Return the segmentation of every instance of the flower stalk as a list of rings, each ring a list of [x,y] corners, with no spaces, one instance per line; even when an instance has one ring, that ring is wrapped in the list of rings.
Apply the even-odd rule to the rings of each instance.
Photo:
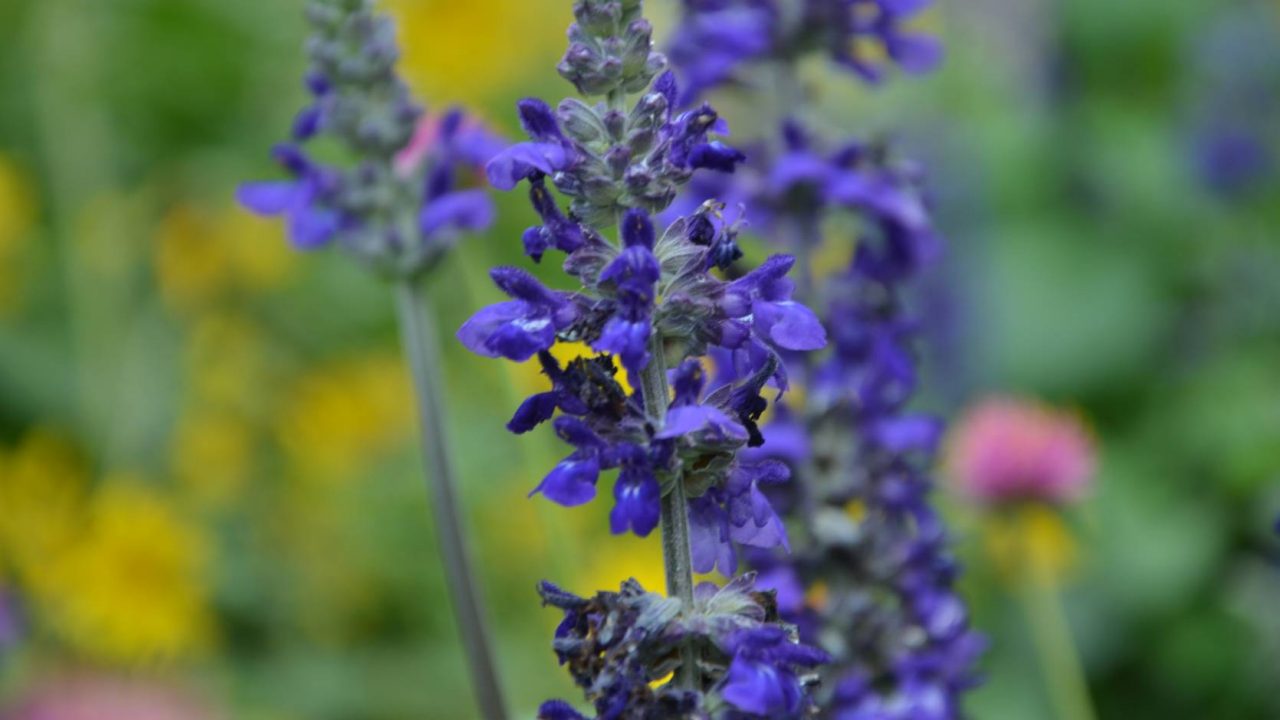
[[[433,314],[418,278],[407,277],[398,281],[396,290],[400,329],[404,351],[410,366],[418,414],[420,443],[441,558],[451,602],[463,645],[478,707],[485,720],[504,720],[507,716],[491,648],[490,635],[482,608],[481,594],[466,544],[457,489],[456,473],[445,431],[440,353]]]
[[[660,524],[664,567],[668,597],[678,598],[685,608],[692,608],[694,601],[691,545],[688,516],[688,501],[683,479],[678,469],[672,474],[670,486],[663,495],[660,506]],[[646,413],[658,432],[662,431],[668,399],[665,353],[661,339],[655,335],[651,341],[651,361],[641,375]],[[679,685],[691,690],[697,689],[699,684],[696,647],[691,639],[681,645],[681,661],[678,678]]]

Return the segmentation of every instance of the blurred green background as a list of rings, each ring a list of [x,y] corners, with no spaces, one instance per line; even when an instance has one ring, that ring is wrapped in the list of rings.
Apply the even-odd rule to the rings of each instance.
[[[301,3],[248,0],[5,0],[0,5],[0,607],[0,714],[77,677],[126,678],[184,688],[216,717],[319,720],[475,717],[438,567],[412,433],[412,413],[388,290],[337,253],[294,254],[277,225],[248,216],[231,201],[236,182],[274,174],[267,153],[303,102]],[[946,0],[922,22],[945,38],[950,57],[940,73],[870,90],[820,64],[804,68],[833,127],[854,134],[888,134],[928,163],[950,255],[929,290],[943,321],[931,333],[928,407],[951,415],[984,393],[1017,391],[1081,410],[1098,437],[1101,471],[1092,498],[1066,514],[1064,604],[1101,718],[1280,718],[1280,548],[1273,530],[1280,494],[1280,2],[1209,0]],[[523,497],[561,451],[548,436],[510,437],[502,426],[521,396],[538,387],[537,371],[471,357],[447,341],[452,435],[509,694],[524,718],[547,696],[577,697],[548,648],[557,613],[539,608],[533,587],[544,576],[583,594],[632,576],[661,587],[658,540],[610,537],[603,504],[570,511]],[[461,101],[503,132],[514,133],[514,99],[567,94],[554,72],[571,12],[562,0],[396,0],[407,74],[431,109]],[[985,521],[940,491],[954,523],[976,621],[994,643],[970,708],[975,718],[1052,718],[1027,623],[988,548]],[[520,194],[499,198],[501,221],[488,236],[469,239],[431,280],[446,331],[496,295],[483,274],[495,262],[520,263],[518,233],[532,218]],[[750,136],[753,115],[747,100],[728,91],[719,101],[728,120]],[[651,0],[660,30],[674,17],[675,0]]]

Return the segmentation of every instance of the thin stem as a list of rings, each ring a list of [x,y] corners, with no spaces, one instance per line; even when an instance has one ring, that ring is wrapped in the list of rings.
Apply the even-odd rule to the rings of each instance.
[[[1024,568],[1021,598],[1032,632],[1033,642],[1040,660],[1041,667],[1057,717],[1061,720],[1092,720],[1096,718],[1086,679],[1052,576],[1052,569],[1045,566],[1039,558],[1030,557]]]
[[[687,498],[682,477],[678,474],[674,477],[670,491],[661,499],[660,514],[663,554],[668,597],[679,597],[687,613],[693,606],[693,580]],[[657,430],[661,428],[665,418],[668,395],[665,354],[661,338],[655,329],[651,341],[651,359],[641,375],[641,381],[646,413]],[[677,678],[679,685],[692,690],[699,689],[700,681],[696,649],[691,639],[681,646],[681,663]]]
[[[467,551],[455,485],[455,475],[445,433],[445,417],[442,406],[443,386],[440,375],[441,361],[433,315],[417,281],[408,277],[400,281],[397,288],[398,310],[404,349],[410,364],[418,406],[421,446],[425,465],[429,468],[427,484],[431,496],[439,547],[455,616],[467,657],[477,703],[484,720],[506,720],[507,716],[490,648],[488,629],[481,608],[480,594]]]

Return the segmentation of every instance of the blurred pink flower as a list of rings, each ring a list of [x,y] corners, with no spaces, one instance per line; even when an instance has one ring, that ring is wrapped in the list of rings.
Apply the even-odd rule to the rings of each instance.
[[[192,694],[179,686],[144,680],[128,680],[88,674],[76,674],[49,680],[38,685],[10,712],[0,713],[5,720],[214,720],[221,717]]]
[[[1083,424],[1075,415],[1048,407],[1036,401],[1008,398],[991,398],[970,409],[957,425],[948,449],[947,462],[950,477],[961,492],[981,502],[995,504],[1021,500],[1035,500],[1052,503],[1064,503],[1078,499],[1086,492],[1093,478],[1095,466],[1095,451],[1093,441]]]

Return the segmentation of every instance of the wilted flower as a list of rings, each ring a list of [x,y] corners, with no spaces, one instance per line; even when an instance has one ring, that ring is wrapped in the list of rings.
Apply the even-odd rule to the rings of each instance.
[[[1066,503],[1080,499],[1088,490],[1095,471],[1095,451],[1093,442],[1081,421],[1074,415],[1050,408],[1038,402],[1011,398],[995,398],[983,402],[968,412],[958,425],[950,444],[947,463],[955,486],[960,492],[984,504],[999,504],[1024,500],[1051,503]]]

